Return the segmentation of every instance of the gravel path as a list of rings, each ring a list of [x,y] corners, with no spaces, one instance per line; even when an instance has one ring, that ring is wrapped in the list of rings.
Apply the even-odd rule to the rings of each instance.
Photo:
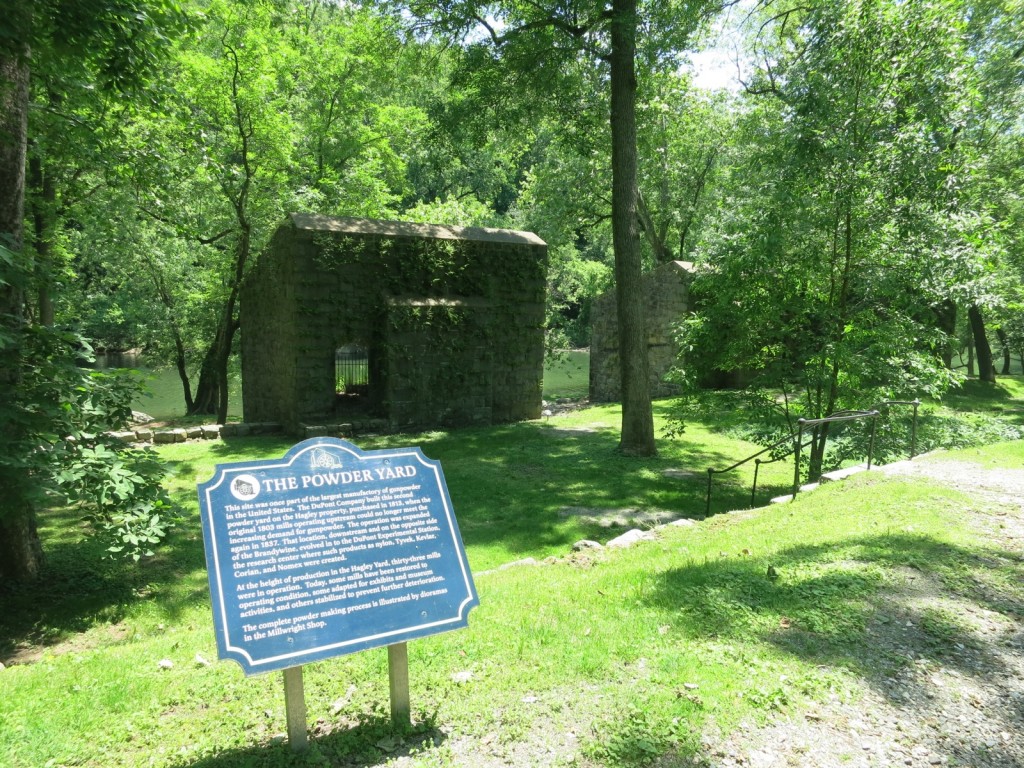
[[[974,768],[1024,768],[1024,604],[1018,599],[968,600],[953,594],[925,572],[906,569],[870,628],[873,654],[894,654],[910,662],[892,676],[866,680],[864,695],[852,704],[835,700],[798,719],[779,721],[763,728],[743,727],[719,744],[708,743],[708,760],[713,768],[873,768],[887,766],[970,766]],[[985,533],[994,547],[1019,563],[1024,554],[1024,470],[989,469],[973,463],[932,458],[880,468],[886,474],[931,478],[991,502],[988,511],[965,510],[971,526]],[[922,615],[922,608],[946,613],[970,629],[947,646],[937,647],[934,636],[922,631],[911,619]]]

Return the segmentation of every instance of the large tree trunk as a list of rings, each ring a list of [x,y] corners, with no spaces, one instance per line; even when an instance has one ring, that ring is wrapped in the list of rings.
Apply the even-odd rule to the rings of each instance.
[[[982,381],[995,382],[996,376],[991,347],[987,339],[983,317],[980,307],[972,303],[968,311],[968,316],[973,337],[978,367],[978,378]]]
[[[222,330],[218,329],[217,336],[205,354],[202,364],[192,403],[188,410],[188,415],[209,415],[216,414],[220,398],[218,367],[218,362],[220,355],[218,348],[222,342]]]
[[[29,99],[29,51],[27,45],[19,52],[0,46],[0,245],[13,252],[17,264],[24,276],[30,273],[30,265],[24,263],[23,232],[27,119]],[[25,468],[10,460],[16,457],[4,456],[0,463],[0,580],[28,579],[37,576],[42,557],[34,516],[35,512],[31,494],[33,480]],[[22,336],[25,321],[24,296],[16,280],[0,281],[0,331],[11,340],[0,346],[0,396],[10,403],[21,379],[22,351],[18,341]],[[16,420],[4,425],[4,439],[8,451],[14,446],[25,444],[24,435],[18,433],[19,425]],[[26,31],[15,29],[15,34]]]
[[[637,155],[635,109],[637,85],[635,67],[637,16],[637,0],[612,0],[610,71],[610,122],[612,145],[612,216],[622,396],[622,426],[619,448],[626,455],[651,456],[656,454],[649,380],[649,366],[642,291],[642,267],[637,228],[638,213]]]
[[[189,415],[202,414],[215,414],[219,423],[225,423],[228,417],[229,403],[229,383],[228,370],[234,335],[239,326],[236,311],[243,270],[248,257],[250,239],[246,228],[240,241],[239,254],[236,258],[236,276],[224,308],[216,336],[203,360],[192,406],[189,411]]]

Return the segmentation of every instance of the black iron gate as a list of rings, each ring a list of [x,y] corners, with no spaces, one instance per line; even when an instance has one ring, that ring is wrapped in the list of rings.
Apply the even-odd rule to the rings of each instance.
[[[356,344],[347,344],[336,349],[335,358],[335,368],[336,394],[353,394],[365,391],[369,384],[369,377],[368,354],[366,348]]]

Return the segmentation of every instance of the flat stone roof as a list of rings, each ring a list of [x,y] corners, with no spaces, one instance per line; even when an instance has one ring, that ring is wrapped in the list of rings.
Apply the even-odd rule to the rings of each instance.
[[[455,226],[328,216],[319,214],[293,213],[288,215],[297,230],[359,234],[371,234],[395,237],[409,237],[454,240],[467,240],[500,243],[509,243],[538,246],[546,246],[545,242],[534,233],[500,229]]]

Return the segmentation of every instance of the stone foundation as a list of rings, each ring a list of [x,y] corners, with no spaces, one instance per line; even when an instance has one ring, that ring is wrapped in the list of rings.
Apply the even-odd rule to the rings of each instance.
[[[674,261],[658,267],[644,276],[644,298],[650,369],[651,397],[667,397],[678,393],[678,388],[665,380],[665,376],[677,362],[679,351],[674,339],[673,327],[685,316],[689,309],[688,293],[693,267],[690,262]],[[615,291],[613,290],[598,298],[594,304],[590,362],[590,401],[595,402],[618,402],[621,398],[621,380]]]

